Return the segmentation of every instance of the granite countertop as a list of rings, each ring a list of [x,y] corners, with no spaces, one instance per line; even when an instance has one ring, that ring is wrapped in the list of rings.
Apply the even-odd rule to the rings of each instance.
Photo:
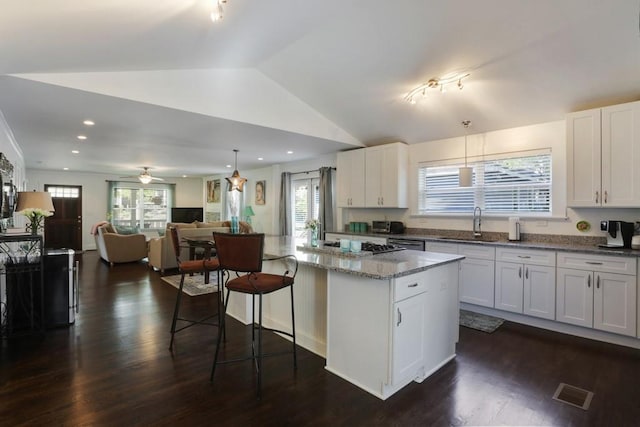
[[[333,250],[323,253],[317,250],[305,250],[306,239],[296,239],[291,237],[275,236],[265,236],[265,258],[287,255],[295,255],[299,264],[339,272],[375,279],[391,279],[417,273],[435,267],[463,259],[464,256],[449,254],[413,251],[407,250],[364,256],[352,257],[344,256]]]
[[[529,235],[521,241],[509,241],[504,233],[497,233],[493,232],[483,233],[483,237],[475,239],[467,232],[462,231],[458,232],[448,230],[435,234],[408,233],[400,234],[362,233],[342,232],[335,232],[336,234],[359,235],[369,235],[373,237],[381,237],[418,240],[457,244],[461,243],[527,249],[553,250],[560,251],[600,255],[640,257],[640,250],[620,248],[600,248],[597,244],[606,242],[605,238],[593,237],[554,235]]]

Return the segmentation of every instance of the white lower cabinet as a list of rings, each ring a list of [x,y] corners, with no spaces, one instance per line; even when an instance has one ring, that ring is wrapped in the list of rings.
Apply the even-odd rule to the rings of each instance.
[[[579,256],[558,254],[557,283],[557,301],[556,320],[567,323],[630,336],[636,336],[636,309],[637,305],[636,296],[636,265],[633,259],[622,257],[602,257],[586,255]],[[566,268],[565,265],[582,268]]]
[[[495,252],[495,248],[486,246],[476,245],[458,244],[458,253],[467,257],[461,261],[460,282],[460,301],[487,307],[494,307]]]
[[[422,367],[424,358],[424,346],[425,306],[424,295],[422,293],[403,300],[394,304],[392,362],[392,377],[395,382],[409,377],[414,378],[416,373]]]
[[[581,326],[589,327],[593,327],[593,292],[592,288],[593,272],[589,271],[578,270],[562,268],[557,268],[557,301],[556,320],[563,322]]]
[[[331,271],[328,277],[327,334],[327,369],[382,399],[386,399],[412,381],[422,381],[454,357],[458,326],[458,303],[457,299],[458,263],[449,263],[418,273],[389,280],[379,280]]]
[[[523,303],[523,313],[532,316],[553,320],[555,319],[556,281],[555,267],[527,265],[525,269],[524,294]]]
[[[495,308],[499,309],[553,320],[555,316],[555,252],[546,251],[499,248],[496,251],[495,293]]]

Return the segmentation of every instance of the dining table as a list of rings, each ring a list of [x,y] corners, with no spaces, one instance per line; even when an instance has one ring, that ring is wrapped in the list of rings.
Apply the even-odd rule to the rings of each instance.
[[[196,249],[200,248],[203,249],[203,259],[207,259],[212,257],[215,253],[215,243],[211,235],[205,236],[193,236],[180,238],[182,242],[186,243],[186,246],[189,250],[189,259],[192,260],[196,259]],[[210,279],[210,275],[209,271],[205,271],[204,276],[204,283],[208,284]]]

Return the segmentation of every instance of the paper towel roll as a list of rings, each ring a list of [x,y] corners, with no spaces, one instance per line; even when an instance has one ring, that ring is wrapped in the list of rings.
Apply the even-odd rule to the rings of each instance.
[[[520,236],[519,223],[520,220],[519,217],[509,217],[509,221],[508,234],[509,235],[508,239],[511,240],[515,241],[520,240]]]

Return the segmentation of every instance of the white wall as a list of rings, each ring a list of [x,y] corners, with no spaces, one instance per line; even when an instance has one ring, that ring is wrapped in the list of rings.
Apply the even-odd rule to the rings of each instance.
[[[108,188],[107,180],[119,180],[118,176],[104,174],[84,173],[77,173],[66,171],[53,171],[28,169],[27,174],[27,190],[44,191],[44,184],[55,185],[77,185],[82,186],[82,215],[83,219],[82,240],[83,250],[95,250],[95,243],[94,238],[90,233],[92,226],[99,221],[105,221],[107,212]],[[197,178],[177,178],[168,180],[164,183],[176,183],[176,207],[198,207],[203,206],[203,196],[201,180]]]

